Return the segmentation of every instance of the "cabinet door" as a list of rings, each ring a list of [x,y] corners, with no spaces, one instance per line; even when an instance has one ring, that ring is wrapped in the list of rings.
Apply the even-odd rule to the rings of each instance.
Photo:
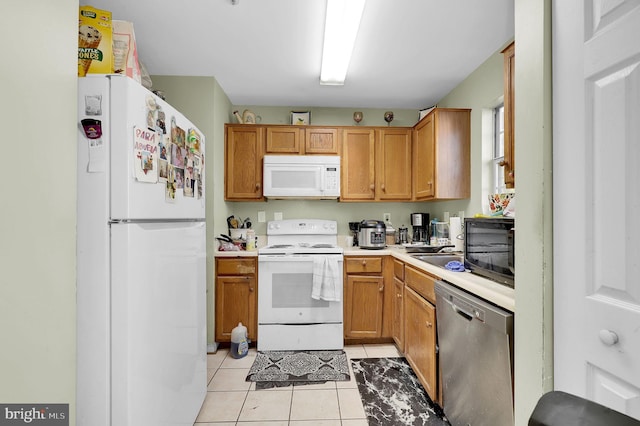
[[[428,114],[415,128],[413,146],[413,155],[414,159],[413,168],[413,176],[414,198],[417,200],[423,200],[435,197],[435,139],[434,114]]]
[[[382,333],[384,282],[383,277],[379,276],[368,276],[348,275],[346,284],[345,311],[344,325],[345,329],[345,337],[356,338],[374,338],[381,337]]]
[[[285,154],[302,154],[301,133],[301,129],[297,127],[266,127],[266,153]]]
[[[515,41],[502,51],[504,58],[504,76],[503,74],[504,86],[504,159],[502,164],[504,173],[505,186],[508,188],[514,188],[515,183],[514,126],[515,85]]]
[[[404,283],[398,278],[394,276],[394,296],[393,325],[392,330],[393,338],[398,348],[402,352],[404,352]]]
[[[306,154],[320,154],[329,155],[334,154],[339,155],[338,132],[337,128],[305,128],[304,150]]]
[[[247,275],[245,276],[219,276],[216,278],[215,323],[215,335],[216,341],[223,342],[229,342],[231,338],[231,330],[241,322],[247,327],[248,337],[255,341],[257,328],[257,309],[256,280],[255,275]]]
[[[405,285],[404,297],[405,301],[404,309],[405,317],[405,357],[409,363],[432,400],[437,401],[437,381],[436,340],[436,322],[435,307],[411,289]]]
[[[377,165],[376,174],[376,199],[384,201],[406,201],[411,200],[412,195],[411,186],[412,188],[411,155],[412,150],[411,141],[411,129],[384,129],[377,131],[376,152],[376,161]]]
[[[262,200],[262,162],[264,147],[264,128],[253,126],[226,126],[225,145],[225,200]]]
[[[375,199],[375,138],[373,129],[344,129],[342,132],[342,153],[341,176],[341,201],[371,201]]]

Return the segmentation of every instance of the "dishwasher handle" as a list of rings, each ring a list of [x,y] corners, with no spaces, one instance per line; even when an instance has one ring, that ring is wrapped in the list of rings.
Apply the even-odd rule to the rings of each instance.
[[[474,316],[473,314],[466,311],[461,308],[454,303],[451,303],[451,306],[454,311],[455,312],[462,317],[468,321],[469,321],[473,320]]]

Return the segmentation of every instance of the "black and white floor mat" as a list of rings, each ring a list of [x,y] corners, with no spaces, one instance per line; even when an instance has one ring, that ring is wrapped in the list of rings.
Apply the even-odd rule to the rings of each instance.
[[[256,382],[256,389],[262,389],[293,385],[323,383],[327,381],[349,381],[350,379],[347,357],[343,350],[329,350],[325,351],[269,351],[259,352],[245,380]]]
[[[430,399],[414,372],[404,358],[365,358],[363,359],[352,359],[353,372],[357,383],[369,425],[400,426],[408,425],[415,426],[421,425],[436,426],[450,426],[441,408]]]

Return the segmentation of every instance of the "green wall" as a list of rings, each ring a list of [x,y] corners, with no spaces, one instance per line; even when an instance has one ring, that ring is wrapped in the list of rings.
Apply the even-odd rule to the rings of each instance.
[[[2,128],[3,166],[3,186],[0,213],[0,363],[0,402],[28,404],[39,403],[70,403],[70,424],[75,426],[76,370],[76,212],[77,80],[77,0],[40,0],[28,1],[10,0],[0,2],[0,33],[4,34],[2,45],[4,64],[0,73],[0,123]],[[25,32],[25,23],[38,30]]]
[[[214,253],[217,247],[215,236],[220,233],[219,228],[226,227],[227,207],[224,201],[224,123],[230,120],[231,105],[227,96],[213,77],[157,76],[152,76],[153,88],[164,91],[167,101],[191,120],[205,134],[205,184],[207,236],[207,339],[210,344],[214,341]]]
[[[262,118],[261,124],[291,124],[290,119],[290,115],[291,111],[307,111],[311,112],[311,125],[351,126],[356,124],[353,120],[353,112],[358,111],[363,112],[363,120],[357,125],[366,126],[388,126],[383,117],[386,111],[391,110],[394,114],[394,120],[389,124],[393,127],[411,127],[415,125],[418,120],[419,111],[403,109],[402,110],[384,109],[350,108],[300,107],[285,107],[234,105],[233,110],[237,110],[241,116],[245,109],[249,109]],[[237,120],[233,118],[232,122],[237,124]]]
[[[516,185],[518,213],[516,232],[516,266],[518,273],[516,288],[515,344],[515,403],[516,425],[525,425],[541,394],[553,389],[553,260],[552,179],[552,131],[551,0],[515,0],[515,35],[516,45],[515,68],[515,143]]]
[[[512,41],[508,39],[502,47],[491,56],[460,84],[449,93],[437,105],[441,107],[458,108],[471,108],[471,198],[467,200],[439,202],[438,209],[442,211],[454,211],[463,210],[467,212],[467,216],[471,216],[476,213],[482,213],[488,205],[487,197],[490,192],[493,142],[493,124],[492,109],[503,102],[503,55],[499,52]]]

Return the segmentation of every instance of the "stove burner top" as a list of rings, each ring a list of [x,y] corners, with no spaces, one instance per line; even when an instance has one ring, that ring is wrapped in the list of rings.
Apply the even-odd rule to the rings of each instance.
[[[259,249],[257,254],[273,254],[277,255],[282,254],[286,255],[295,254],[343,254],[343,249],[337,245],[337,222],[326,220],[304,219],[306,220],[282,220],[269,222],[267,229],[267,246]]]

